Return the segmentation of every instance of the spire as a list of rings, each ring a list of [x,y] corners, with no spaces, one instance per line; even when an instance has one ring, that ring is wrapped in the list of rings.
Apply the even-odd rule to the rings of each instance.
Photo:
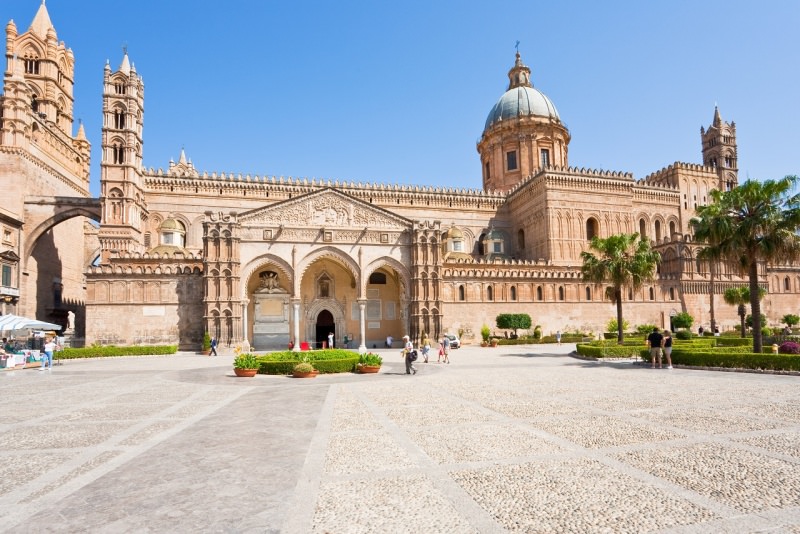
[[[81,140],[86,140],[85,130],[81,119],[79,119],[79,128],[76,137],[76,139]]]
[[[184,149],[182,146],[179,159],[179,163],[184,165],[188,162],[187,161],[185,153]]]
[[[508,72],[509,82],[508,90],[518,87],[524,86],[527,87],[532,87],[530,80],[530,69],[522,63],[520,54],[517,50],[515,58],[515,66]]]
[[[130,76],[130,64],[127,52],[127,46],[123,46],[123,57],[122,61],[118,70],[124,73],[125,75]]]
[[[715,109],[714,113],[713,126],[720,126],[722,122],[720,113],[717,105],[715,103]]]
[[[30,30],[44,40],[47,36],[48,29],[54,29],[45,4],[45,0],[43,0],[30,26]]]

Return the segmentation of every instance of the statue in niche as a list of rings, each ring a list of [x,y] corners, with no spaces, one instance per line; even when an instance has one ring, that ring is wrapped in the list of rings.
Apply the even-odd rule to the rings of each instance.
[[[265,271],[259,274],[260,281],[259,292],[268,293],[285,293],[286,291],[279,285],[278,278],[278,273],[274,271]]]

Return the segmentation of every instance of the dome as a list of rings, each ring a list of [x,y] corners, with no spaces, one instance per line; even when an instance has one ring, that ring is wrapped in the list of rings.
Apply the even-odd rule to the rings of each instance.
[[[462,231],[453,225],[445,234],[444,237],[446,239],[463,239],[464,235]]]
[[[505,238],[503,231],[496,229],[492,227],[488,234],[485,236],[485,240],[504,240]]]
[[[170,218],[164,221],[159,229],[163,232],[167,232],[170,231],[174,232],[185,233],[185,231],[181,223],[174,219]]]
[[[560,117],[552,101],[542,93],[533,87],[527,86],[517,86],[506,91],[494,106],[488,115],[485,125],[484,132],[498,122],[521,116],[538,116],[553,119],[560,122]]]

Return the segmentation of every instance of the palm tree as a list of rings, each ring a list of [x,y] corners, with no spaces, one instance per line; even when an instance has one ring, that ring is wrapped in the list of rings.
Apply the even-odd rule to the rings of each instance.
[[[734,287],[726,289],[723,295],[724,300],[727,304],[738,307],[737,312],[740,318],[741,330],[741,337],[746,337],[746,326],[745,322],[746,312],[746,304],[750,302],[750,291],[748,286],[741,286],[739,287]]]
[[[715,307],[716,277],[722,258],[722,252],[719,244],[724,226],[720,224],[721,219],[718,204],[697,207],[697,216],[689,221],[694,230],[695,240],[708,243],[697,252],[698,259],[705,260],[709,266],[709,283],[710,323],[711,332],[715,331],[716,325]]]
[[[798,176],[787,176],[782,179],[761,182],[749,180],[729,191],[723,192],[716,190],[710,192],[711,204],[717,206],[711,210],[715,219],[713,225],[715,236],[703,236],[711,246],[718,246],[720,257],[738,264],[743,274],[747,275],[749,283],[751,312],[753,317],[753,352],[760,353],[762,349],[761,318],[758,264],[796,261],[800,256],[800,236],[797,232],[800,227],[800,195],[793,192],[798,182]]]
[[[657,252],[653,251],[648,240],[640,239],[639,233],[613,235],[603,239],[594,236],[590,243],[590,249],[596,251],[598,256],[586,250],[580,254],[583,262],[581,273],[585,279],[596,284],[610,283],[612,287],[609,288],[607,294],[617,306],[618,343],[623,343],[622,287],[628,287],[635,291],[645,282],[653,279],[660,256]]]

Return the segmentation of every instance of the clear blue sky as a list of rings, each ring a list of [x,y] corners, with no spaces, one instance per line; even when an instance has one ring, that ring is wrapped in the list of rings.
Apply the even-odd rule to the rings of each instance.
[[[516,41],[536,87],[551,98],[572,135],[568,160],[572,166],[632,172],[638,179],[676,161],[700,163],[700,126],[709,126],[717,102],[724,120],[737,122],[740,178],[774,178],[800,173],[800,108],[798,102],[800,2],[720,0],[651,2],[537,1],[313,1],[103,0],[47,0],[47,7],[58,34],[76,56],[75,117],[83,120],[93,148],[92,191],[98,193],[102,76],[106,58],[114,70],[120,65],[123,44],[145,83],[144,161],[147,167],[166,168],[171,157],[177,160],[182,146],[199,170],[359,181],[481,188],[480,165],[475,147],[489,110],[506,89]],[[22,33],[30,24],[41,0],[5,0],[0,7],[2,24],[13,18]]]

